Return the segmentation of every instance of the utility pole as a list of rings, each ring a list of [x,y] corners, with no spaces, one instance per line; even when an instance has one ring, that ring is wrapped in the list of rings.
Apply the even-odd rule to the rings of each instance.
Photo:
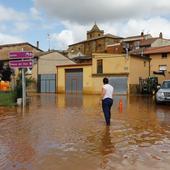
[[[26,92],[25,89],[26,91],[25,84],[25,77],[24,68],[22,68],[22,104],[23,110],[24,110],[26,98]],[[22,47],[22,51],[23,53],[23,49]],[[22,61],[24,60],[23,58]]]
[[[49,32],[48,34],[48,39],[49,47],[48,51],[50,51],[50,50],[51,46],[50,48],[51,42],[50,43],[51,38]]]

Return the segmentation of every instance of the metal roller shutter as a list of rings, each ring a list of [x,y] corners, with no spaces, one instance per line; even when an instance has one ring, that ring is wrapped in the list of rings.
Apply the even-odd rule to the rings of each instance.
[[[66,85],[65,83],[66,90],[66,93],[82,93],[83,89],[83,69],[66,69],[65,72],[65,77],[66,83],[65,81]]]
[[[114,92],[120,94],[127,94],[128,90],[128,78],[126,77],[109,77],[109,82],[112,86],[113,84],[114,90]]]
[[[43,74],[39,75],[39,91],[42,93],[55,93],[56,91],[56,75],[54,74]]]

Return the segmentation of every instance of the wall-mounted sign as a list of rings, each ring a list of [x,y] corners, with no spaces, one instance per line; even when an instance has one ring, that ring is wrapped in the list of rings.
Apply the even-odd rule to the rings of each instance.
[[[32,60],[11,60],[13,61],[9,61],[9,64],[11,68],[32,68],[32,62],[33,64]]]
[[[10,52],[9,54],[9,58],[12,59],[28,59],[33,58],[33,53],[31,52],[25,51],[20,51],[22,52],[18,51],[17,51],[15,52]]]

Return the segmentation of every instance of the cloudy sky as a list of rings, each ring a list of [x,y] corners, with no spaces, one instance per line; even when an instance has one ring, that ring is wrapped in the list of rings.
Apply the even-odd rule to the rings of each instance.
[[[149,33],[153,36],[158,36],[161,31],[164,37],[170,39],[170,0],[94,0],[0,0],[0,44],[3,44],[19,42],[28,42],[36,46],[36,41],[40,41],[40,48],[46,51],[49,47],[52,49],[66,49],[68,45],[86,39],[86,31],[91,29],[91,28],[96,21],[99,27],[107,33],[111,33],[115,35],[124,37],[138,35],[143,31],[145,33]]]

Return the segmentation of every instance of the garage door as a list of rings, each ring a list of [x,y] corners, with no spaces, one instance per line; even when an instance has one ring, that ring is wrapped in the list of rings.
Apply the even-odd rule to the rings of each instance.
[[[122,94],[127,94],[128,90],[128,81],[127,77],[111,77],[109,78],[109,82],[112,86],[113,85],[115,93]]]
[[[83,89],[83,69],[66,69],[65,72],[65,78],[66,82],[65,83],[66,93],[82,93]]]
[[[44,93],[55,93],[56,91],[56,75],[54,74],[43,74],[39,75],[39,92]]]

